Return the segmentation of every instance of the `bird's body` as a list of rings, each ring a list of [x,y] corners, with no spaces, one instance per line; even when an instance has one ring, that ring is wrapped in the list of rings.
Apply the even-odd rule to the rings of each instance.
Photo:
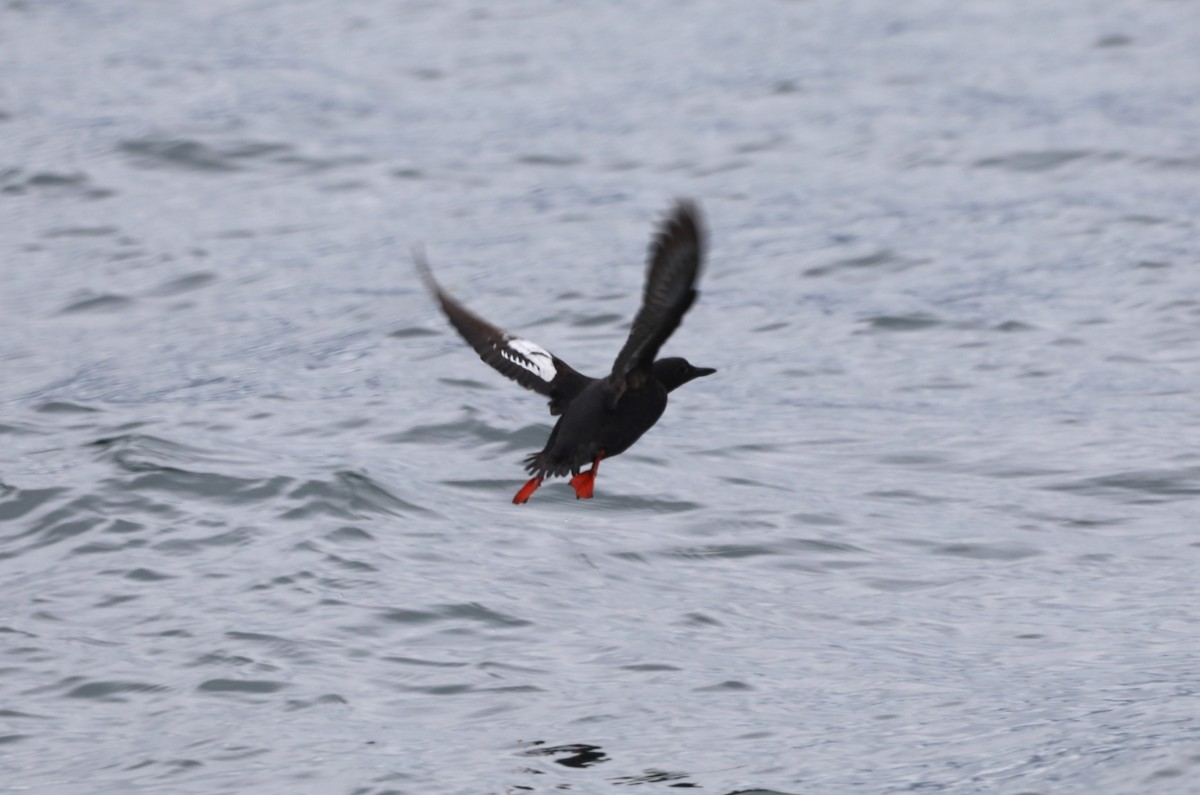
[[[682,358],[653,359],[658,350],[678,325],[697,295],[694,285],[699,274],[703,243],[696,207],[689,202],[679,202],[652,242],[645,294],[628,339],[607,378],[592,378],[581,374],[540,346],[502,331],[466,309],[440,288],[422,259],[416,260],[421,273],[449,320],[483,360],[518,383],[549,397],[551,415],[560,415],[543,450],[526,458],[526,470],[533,476],[513,499],[516,504],[524,503],[546,477],[572,475],[571,483],[578,498],[591,498],[599,461],[623,453],[660,419],[667,405],[669,392],[692,379],[716,372],[710,368],[696,368]],[[590,463],[591,469],[581,474],[581,469]]]

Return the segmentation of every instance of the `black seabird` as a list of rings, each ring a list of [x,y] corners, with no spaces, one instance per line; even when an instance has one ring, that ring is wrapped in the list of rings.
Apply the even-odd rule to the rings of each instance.
[[[600,379],[585,376],[537,344],[508,333],[480,318],[456,301],[437,284],[424,257],[415,254],[417,268],[452,325],[488,365],[523,386],[550,398],[550,414],[559,417],[543,450],[526,457],[525,469],[533,476],[513,497],[514,504],[524,504],[546,477],[565,476],[569,471],[577,498],[592,498],[599,461],[621,454],[654,425],[666,409],[668,393],[694,379],[717,372],[712,368],[695,367],[681,357],[654,359],[658,351],[676,329],[698,294],[695,286],[701,269],[705,240],[697,206],[692,201],[680,200],[661,224],[650,245],[644,295],[627,340],[615,360],[610,374]],[[581,468],[590,463],[590,470],[580,473]]]

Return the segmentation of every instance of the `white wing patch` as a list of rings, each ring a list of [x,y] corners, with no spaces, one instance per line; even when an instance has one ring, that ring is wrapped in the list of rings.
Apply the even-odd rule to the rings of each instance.
[[[524,339],[508,337],[500,348],[500,353],[504,358],[525,369],[547,382],[552,382],[557,373],[552,356],[549,352],[534,343]]]

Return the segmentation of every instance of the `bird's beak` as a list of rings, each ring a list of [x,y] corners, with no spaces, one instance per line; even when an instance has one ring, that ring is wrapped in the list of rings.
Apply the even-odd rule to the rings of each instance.
[[[716,368],[694,367],[693,370],[693,378],[707,376],[717,372]]]

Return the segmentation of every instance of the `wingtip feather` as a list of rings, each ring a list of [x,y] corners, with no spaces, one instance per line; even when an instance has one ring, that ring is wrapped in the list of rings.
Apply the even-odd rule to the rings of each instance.
[[[694,219],[698,219],[700,214],[698,203],[693,199],[689,197],[677,197],[675,200],[674,209],[676,216],[688,216]]]
[[[698,238],[702,235],[703,230],[702,215],[698,202],[688,197],[677,197],[668,219],[668,225],[678,224],[693,227]]]
[[[678,197],[669,210],[665,218],[660,222],[657,233],[651,238],[649,257],[652,263],[656,256],[671,246],[694,244],[700,251],[699,259],[703,259],[703,250],[707,243],[702,213],[697,201],[686,197]]]
[[[427,259],[423,245],[419,244],[414,244],[411,249],[411,254],[414,266],[425,285],[430,291],[436,295],[440,295],[441,291],[440,286],[435,279]]]

